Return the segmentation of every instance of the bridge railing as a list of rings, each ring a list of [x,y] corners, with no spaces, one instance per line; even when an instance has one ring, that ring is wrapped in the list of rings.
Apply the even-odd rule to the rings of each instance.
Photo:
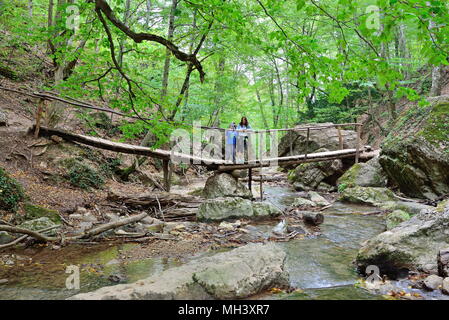
[[[343,128],[354,127],[356,132],[355,151],[355,162],[358,163],[360,156],[360,144],[362,123],[342,123],[340,124],[312,125],[305,125],[292,128],[270,129],[261,129],[233,130],[225,129],[226,133],[227,131],[244,132],[249,136],[250,148],[255,148],[258,153],[259,162],[262,162],[262,140],[264,136],[269,135],[276,140],[276,143],[272,143],[269,147],[275,147],[278,151],[279,140],[291,132],[306,132],[305,137],[305,153],[303,154],[304,160],[308,159],[309,152],[310,136],[312,131],[317,131],[332,128],[336,128],[338,133],[339,143],[339,150],[346,150],[344,146],[345,141],[342,132]],[[294,156],[294,150],[293,146],[294,142],[293,137],[289,139],[289,156],[282,157],[276,156],[279,161],[286,160]],[[255,158],[248,155],[246,162],[254,162]],[[254,152],[254,150],[250,150],[247,152]]]

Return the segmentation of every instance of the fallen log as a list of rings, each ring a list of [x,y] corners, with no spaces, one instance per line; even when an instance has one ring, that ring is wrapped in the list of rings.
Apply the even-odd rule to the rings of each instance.
[[[60,238],[61,237],[49,237],[43,234],[42,231],[34,231],[22,228],[12,226],[0,225],[0,231],[5,231],[13,233],[17,233],[32,237],[39,241],[43,242],[66,241],[85,239],[91,238],[104,232],[113,229],[132,223],[137,222],[147,217],[148,213],[143,213],[138,215],[116,221],[109,223],[101,225],[84,233],[80,235]],[[54,226],[47,230],[43,230],[46,231],[59,227],[60,226]],[[24,238],[22,237],[19,239],[23,240]]]
[[[322,224],[324,221],[324,215],[318,212],[302,212],[302,219],[305,223],[310,224],[316,226]]]

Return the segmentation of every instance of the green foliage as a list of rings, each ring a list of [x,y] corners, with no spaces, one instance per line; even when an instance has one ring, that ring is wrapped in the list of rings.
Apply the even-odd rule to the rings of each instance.
[[[67,159],[66,163],[68,170],[66,177],[73,186],[88,190],[92,188],[96,189],[100,188],[104,185],[105,181],[104,177],[101,173],[87,165],[75,159]]]
[[[21,185],[15,180],[7,175],[4,169],[0,167],[0,209],[3,210],[14,212],[18,209],[19,203],[25,198],[25,194],[23,189]]]
[[[338,192],[340,193],[344,192],[345,189],[348,188],[348,185],[343,183],[341,184],[339,184],[338,187]]]

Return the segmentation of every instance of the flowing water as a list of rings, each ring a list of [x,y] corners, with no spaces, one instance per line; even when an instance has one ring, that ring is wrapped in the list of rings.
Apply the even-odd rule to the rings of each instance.
[[[0,266],[0,279],[7,278],[9,282],[0,286],[0,299],[63,299],[79,292],[88,292],[104,286],[116,284],[109,279],[111,275],[125,276],[120,282],[130,283],[161,272],[171,267],[178,266],[184,262],[174,259],[147,259],[128,263],[118,258],[120,254],[131,248],[132,244],[127,245],[81,246],[66,247],[59,250],[52,250],[47,247],[26,249],[2,259],[5,265]],[[376,299],[381,297],[369,293],[367,290],[354,286],[359,277],[352,262],[362,241],[366,240],[385,230],[382,217],[366,214],[377,210],[376,208],[335,203],[332,207],[324,211],[325,221],[320,227],[322,235],[278,244],[287,254],[287,268],[289,272],[292,286],[304,289],[293,294],[263,296],[263,298],[288,299]],[[269,201],[279,207],[288,206],[298,194],[286,187],[265,187],[265,192]],[[69,265],[81,266],[81,289],[75,291],[66,289],[66,280],[69,275],[64,272]],[[276,222],[271,225],[263,224],[253,226],[257,230],[268,233]]]

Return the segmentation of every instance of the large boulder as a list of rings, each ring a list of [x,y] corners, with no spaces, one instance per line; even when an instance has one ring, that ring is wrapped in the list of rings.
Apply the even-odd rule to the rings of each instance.
[[[355,164],[338,179],[337,183],[346,187],[353,187],[357,186],[366,187],[387,187],[387,178],[379,162],[379,158],[377,157],[372,159],[365,163],[359,163]]]
[[[241,248],[192,261],[182,266],[169,269],[161,273],[134,283],[105,287],[90,293],[78,294],[69,299],[74,300],[154,300],[187,299],[201,300],[208,299],[239,299],[249,297],[272,287],[285,287],[289,286],[288,274],[284,267],[286,255],[280,248],[273,244],[249,244]]]
[[[197,219],[201,221],[218,221],[235,218],[267,218],[280,215],[282,213],[279,209],[268,203],[260,203],[256,202],[252,203],[250,200],[241,198],[217,198],[207,200],[200,205],[197,215]]]
[[[334,185],[337,180],[344,172],[344,165],[340,159],[337,159],[329,161],[314,162],[308,163],[302,163],[289,173],[289,180],[294,186],[297,191],[306,191],[318,189],[324,184]],[[323,148],[318,151],[323,151]]]
[[[307,148],[307,152],[310,153],[317,152],[318,149],[324,148],[330,151],[340,150],[340,142],[338,130],[334,127],[330,127],[319,130],[310,130],[309,142]],[[279,156],[284,157],[282,156],[299,155],[304,154],[306,151],[307,131],[289,131],[281,140],[278,147],[279,152]],[[346,149],[351,148],[355,148],[356,144],[356,132],[352,130],[340,130],[343,143],[343,147]],[[311,124],[307,124],[305,125],[299,125],[294,128],[299,129],[311,126]],[[331,123],[323,123],[319,125],[325,126],[334,125]]]
[[[448,247],[449,241],[449,205],[447,205],[443,211],[423,211],[409,220],[400,224],[395,228],[380,234],[364,243],[362,247],[359,251],[356,259],[359,269],[362,270],[370,265],[377,265],[380,269],[382,273],[395,275],[400,269],[417,270],[436,273],[438,269],[437,266],[437,255],[440,250]]]
[[[207,179],[203,192],[204,196],[209,199],[223,197],[239,197],[247,199],[251,199],[252,195],[251,191],[230,174],[226,173],[218,173],[220,174],[215,174]]]
[[[379,161],[391,182],[395,183],[403,193],[411,197],[434,199],[449,192],[449,95],[443,99],[433,100],[431,106],[426,108],[418,107],[409,111],[401,120],[384,141]]]
[[[359,187],[357,186],[352,188],[347,188],[342,191],[340,198],[341,201],[346,202],[361,204],[371,205],[376,206],[381,206],[386,203],[394,201],[394,195],[392,191],[386,188],[364,187]]]

